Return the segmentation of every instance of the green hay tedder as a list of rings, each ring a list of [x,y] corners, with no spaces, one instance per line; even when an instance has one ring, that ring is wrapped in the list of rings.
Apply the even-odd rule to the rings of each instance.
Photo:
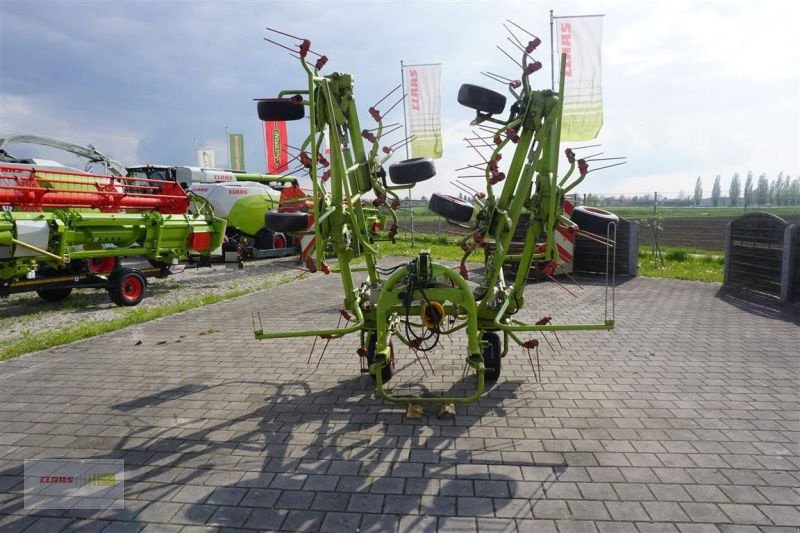
[[[525,333],[570,330],[608,330],[614,327],[613,311],[596,324],[523,323],[514,317],[525,303],[526,278],[533,260],[544,264],[549,275],[558,267],[558,252],[553,233],[558,229],[578,232],[579,227],[563,214],[564,196],[585,179],[589,166],[567,149],[568,171],[558,176],[559,143],[563,94],[549,90],[532,90],[528,78],[542,66],[530,56],[540,42],[537,37],[522,46],[520,80],[507,83],[510,97],[476,85],[461,85],[458,102],[477,111],[473,124],[491,128],[491,151],[483,166],[486,187],[468,202],[437,193],[430,199],[429,209],[470,231],[461,244],[465,255],[458,270],[438,263],[425,252],[410,262],[389,268],[380,268],[375,239],[370,233],[362,201],[369,192],[375,195],[374,204],[388,209],[393,220],[388,232],[391,239],[397,231],[396,209],[400,204],[397,191],[434,177],[435,170],[431,159],[416,158],[385,166],[392,154],[392,148],[378,149],[384,129],[383,116],[375,105],[368,110],[377,127],[363,131],[357,115],[353,76],[344,73],[320,74],[328,59],[312,50],[310,41],[298,38],[299,44],[288,49],[297,54],[308,84],[306,88],[281,91],[276,98],[258,100],[258,115],[263,120],[298,120],[308,116],[309,134],[300,148],[313,185],[317,270],[330,271],[324,260],[326,246],[334,251],[344,286],[344,328],[283,332],[255,331],[258,339],[311,336],[333,339],[357,332],[361,337],[360,357],[365,360],[379,394],[388,401],[407,404],[465,404],[479,399],[487,383],[498,378],[511,340],[527,349],[539,344],[535,339],[523,340]],[[466,362],[477,374],[477,386],[471,396],[394,396],[385,386],[394,368],[393,338],[417,351],[432,350],[438,343],[440,336],[463,330],[467,333]],[[266,219],[268,229],[289,233],[306,229],[309,214],[269,212]],[[469,254],[489,243],[484,274],[470,279],[465,263]],[[522,215],[527,215],[529,224],[521,254],[508,253]],[[357,285],[351,263],[361,255],[366,261],[366,279]],[[520,265],[512,280],[504,275],[503,264],[512,261]],[[329,162],[323,157],[322,144],[327,131],[332,149]],[[559,86],[563,87],[564,71],[562,66]],[[503,119],[508,97],[512,103]],[[502,184],[498,195],[493,186]]]

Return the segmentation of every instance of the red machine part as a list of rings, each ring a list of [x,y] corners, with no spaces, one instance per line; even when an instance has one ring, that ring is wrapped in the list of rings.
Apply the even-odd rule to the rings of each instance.
[[[101,175],[55,170],[40,170],[0,165],[0,205],[9,205],[20,211],[40,211],[45,208],[65,207],[97,209],[103,212],[138,211],[156,211],[163,214],[184,214],[189,206],[189,198],[179,184],[169,181]]]

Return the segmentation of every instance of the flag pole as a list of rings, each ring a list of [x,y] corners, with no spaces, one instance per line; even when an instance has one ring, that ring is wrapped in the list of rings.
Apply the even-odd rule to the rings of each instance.
[[[233,170],[233,166],[231,160],[230,139],[229,134],[229,130],[227,126],[225,127],[226,143],[227,153],[228,165],[229,169]]]
[[[550,56],[551,62],[551,90],[555,91],[555,85],[554,62],[554,20],[553,11],[551,8],[550,13],[550,36],[551,52]]]
[[[404,138],[408,139],[407,119],[406,112],[406,108],[405,101],[403,101],[404,133]],[[405,91],[404,80],[404,65],[403,60],[400,61],[401,71],[401,90],[403,97],[406,93]],[[410,141],[405,144],[406,159],[410,158],[409,157],[409,149]],[[410,188],[409,190],[409,198],[410,196]]]

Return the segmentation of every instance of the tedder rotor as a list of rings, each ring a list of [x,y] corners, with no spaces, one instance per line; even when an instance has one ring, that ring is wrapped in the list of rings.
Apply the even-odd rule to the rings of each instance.
[[[533,262],[546,265],[545,270],[552,275],[560,260],[554,235],[557,230],[576,232],[580,229],[563,214],[564,197],[588,175],[588,164],[567,148],[568,171],[559,178],[558,168],[565,62],[562,56],[559,91],[532,89],[528,78],[542,66],[530,56],[540,43],[538,37],[521,46],[520,79],[508,81],[511,106],[503,119],[508,96],[474,85],[461,85],[457,101],[477,112],[472,124],[490,132],[491,154],[481,167],[486,183],[485,193],[476,191],[470,203],[438,193],[432,196],[428,208],[471,232],[461,243],[465,255],[458,270],[437,262],[425,251],[409,262],[390,268],[378,267],[378,252],[363,205],[366,194],[375,194],[372,204],[389,211],[392,221],[387,234],[393,240],[397,230],[398,191],[436,176],[431,159],[415,158],[388,165],[388,177],[384,167],[397,145],[380,148],[385,116],[374,105],[368,110],[377,127],[362,130],[357,113],[353,77],[345,73],[320,74],[329,58],[312,50],[310,41],[270,30],[299,42],[293,48],[265,39],[296,53],[307,78],[307,88],[281,91],[276,98],[259,99],[257,107],[260,120],[299,120],[308,116],[309,132],[298,155],[310,175],[315,202],[313,210],[316,253],[309,270],[331,272],[325,261],[326,248],[335,254],[345,293],[342,315],[347,322],[342,328],[268,333],[257,327],[256,339],[311,336],[334,339],[356,332],[361,336],[359,355],[365,358],[379,394],[387,401],[408,404],[467,404],[480,398],[487,382],[497,381],[510,339],[527,349],[539,341],[521,339],[525,333],[567,330],[608,330],[614,327],[613,312],[594,324],[553,324],[546,320],[527,325],[514,317],[523,306],[527,275]],[[460,330],[467,334],[466,364],[478,374],[474,393],[464,397],[394,395],[385,388],[394,368],[393,338],[419,352],[436,347],[440,336]],[[289,233],[305,231],[309,214],[272,212],[265,216],[269,230]],[[477,247],[485,247],[487,256],[484,276],[470,279],[464,262]],[[524,214],[530,220],[521,254],[510,254],[512,239]],[[361,255],[365,260],[367,277],[361,284],[354,282],[352,261]],[[512,280],[503,273],[504,262],[520,263]],[[324,156],[323,142],[325,135],[331,149],[329,162]],[[493,186],[502,183],[502,188],[497,195]]]

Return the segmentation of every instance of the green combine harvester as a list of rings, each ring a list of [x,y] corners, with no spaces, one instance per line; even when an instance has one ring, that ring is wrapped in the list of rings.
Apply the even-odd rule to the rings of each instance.
[[[147,276],[163,277],[183,270],[181,263],[192,255],[206,257],[221,244],[225,230],[225,221],[215,216],[207,201],[188,195],[176,182],[123,177],[117,172],[110,175],[98,175],[32,161],[15,161],[4,152],[0,170],[0,297],[35,290],[44,301],[58,301],[67,297],[74,288],[106,288],[114,304],[126,306],[137,305],[144,296]],[[121,257],[144,257],[151,265],[142,269],[122,266]],[[187,214],[191,205],[193,214]]]
[[[605,316],[594,323],[552,324],[548,315],[530,325],[515,315],[534,298],[525,298],[527,276],[533,261],[546,265],[546,273],[552,275],[560,264],[554,235],[556,231],[585,232],[563,214],[564,197],[588,175],[588,162],[566,149],[567,171],[560,176],[558,171],[563,92],[532,89],[528,78],[542,67],[531,55],[541,42],[537,37],[524,44],[512,32],[512,36],[520,45],[519,78],[507,82],[508,96],[473,84],[461,85],[457,101],[477,112],[472,123],[483,131],[486,156],[479,167],[485,179],[485,192],[476,190],[470,202],[439,193],[433,194],[428,208],[470,232],[459,244],[465,253],[458,269],[437,262],[426,251],[406,264],[380,267],[377,249],[362,202],[365,194],[375,195],[374,204],[388,209],[394,222],[389,228],[390,239],[397,229],[394,211],[399,205],[398,193],[437,174],[431,159],[415,158],[385,166],[393,152],[392,146],[380,147],[385,118],[374,104],[368,112],[377,125],[362,130],[357,111],[353,75],[342,73],[321,74],[329,58],[311,49],[310,41],[269,29],[297,41],[288,46],[266,39],[298,55],[306,87],[281,91],[276,98],[261,99],[257,105],[260,120],[300,120],[308,116],[309,134],[300,146],[313,186],[317,270],[329,273],[323,249],[333,249],[344,287],[343,327],[303,331],[269,332],[258,326],[254,335],[259,339],[288,338],[310,336],[332,339],[359,333],[362,371],[371,374],[378,392],[386,401],[409,404],[465,404],[479,399],[487,384],[500,378],[502,362],[512,342],[528,350],[538,346],[538,339],[523,336],[569,330],[608,330],[614,328],[613,303],[609,305],[607,284]],[[477,373],[474,393],[464,396],[425,394],[421,396],[396,395],[385,386],[393,373],[396,359],[392,339],[406,345],[414,352],[427,352],[438,346],[440,337],[459,331],[466,332],[466,365]],[[290,233],[306,229],[309,214],[273,212],[266,215],[268,229]],[[481,274],[468,272],[465,260],[478,248],[486,249],[486,268]],[[511,242],[524,214],[529,220],[523,250],[511,255]],[[326,131],[329,146],[342,148],[331,150],[329,167],[318,168]],[[614,225],[595,238],[613,247]],[[520,264],[515,275],[506,277],[502,267],[511,261]],[[366,270],[366,278],[359,283],[354,280],[355,270]],[[563,88],[565,60],[562,56],[559,86]],[[351,264],[358,257],[365,258],[365,269]]]

